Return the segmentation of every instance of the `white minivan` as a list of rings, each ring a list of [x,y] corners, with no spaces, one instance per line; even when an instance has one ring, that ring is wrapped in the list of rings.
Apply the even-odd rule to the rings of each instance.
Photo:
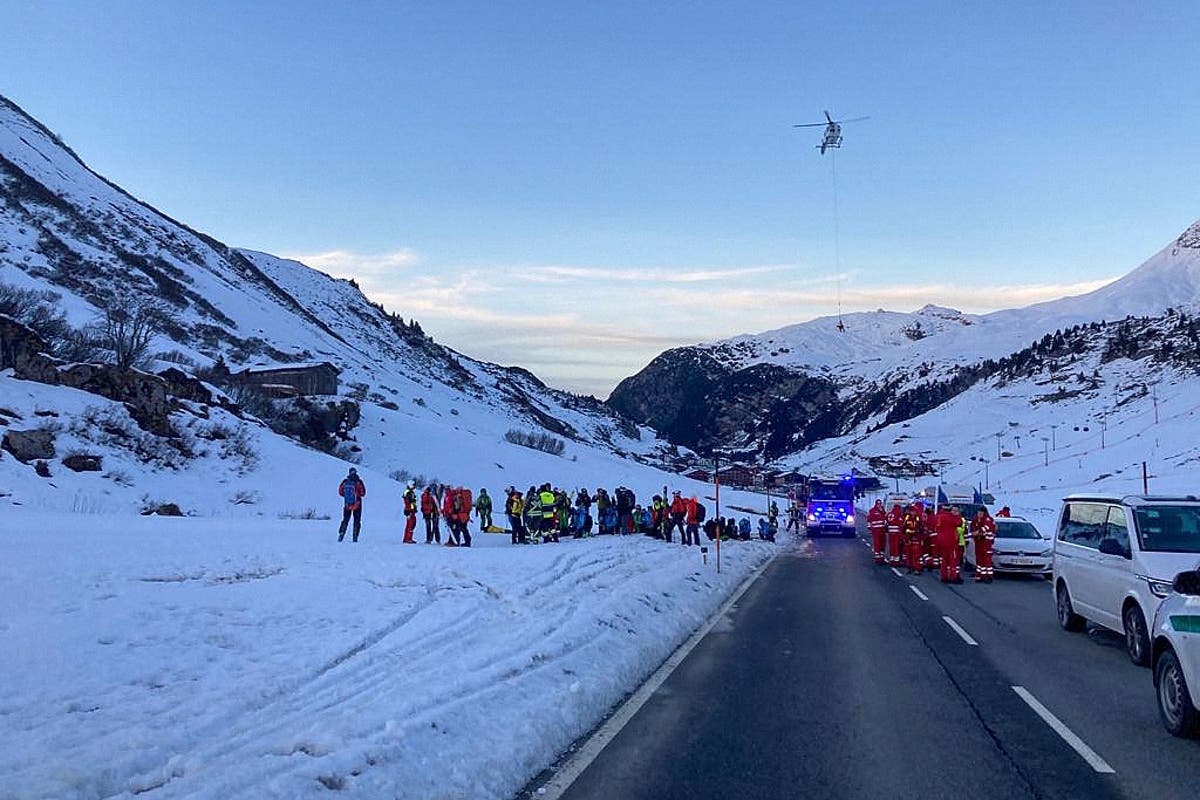
[[[1200,501],[1195,497],[1073,495],[1064,499],[1058,526],[1053,561],[1053,580],[1059,624],[1068,631],[1083,631],[1087,620],[1124,634],[1129,657],[1138,665],[1149,665],[1151,655],[1149,625],[1162,598],[1170,594],[1174,576],[1195,566],[1200,549]]]

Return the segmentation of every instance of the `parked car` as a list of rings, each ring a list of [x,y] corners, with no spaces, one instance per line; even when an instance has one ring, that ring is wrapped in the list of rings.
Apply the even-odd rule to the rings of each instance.
[[[1058,619],[1063,629],[1080,632],[1088,621],[1124,634],[1128,654],[1136,665],[1151,664],[1149,625],[1159,602],[1170,594],[1174,575],[1192,569],[1200,552],[1200,501],[1195,497],[1073,495],[1064,499],[1053,554],[1053,578]]]
[[[1022,517],[995,517],[996,535],[993,550],[993,567],[996,572],[1019,573],[1049,577],[1052,569],[1053,541],[1044,535],[1030,522]],[[976,562],[974,538],[968,536],[964,558],[966,563],[973,567]]]
[[[1200,710],[1197,706],[1197,691],[1200,691],[1200,563],[1196,569],[1178,574],[1173,582],[1173,592],[1158,606],[1153,625],[1152,662],[1156,694],[1161,720],[1169,732],[1178,736],[1200,736]]]

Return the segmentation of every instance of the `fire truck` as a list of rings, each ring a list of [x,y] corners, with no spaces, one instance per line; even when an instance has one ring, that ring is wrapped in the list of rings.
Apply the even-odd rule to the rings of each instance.
[[[835,531],[847,537],[853,537],[856,533],[856,525],[854,513],[855,490],[853,474],[838,478],[809,478],[806,506],[806,527],[809,537]]]

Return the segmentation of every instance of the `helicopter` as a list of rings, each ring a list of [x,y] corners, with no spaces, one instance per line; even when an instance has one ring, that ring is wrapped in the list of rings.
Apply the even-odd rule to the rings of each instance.
[[[818,147],[822,155],[830,148],[840,148],[842,141],[841,127],[842,123],[862,121],[870,118],[866,116],[843,120],[834,121],[828,111],[824,111],[827,122],[800,124],[792,126],[797,128],[810,127],[825,127],[822,140]]]

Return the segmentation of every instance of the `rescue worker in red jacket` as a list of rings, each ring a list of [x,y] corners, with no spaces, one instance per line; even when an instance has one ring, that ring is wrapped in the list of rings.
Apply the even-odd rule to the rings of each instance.
[[[664,535],[665,542],[672,542],[673,531],[677,526],[680,530],[681,540],[685,534],[685,519],[687,510],[687,506],[679,491],[675,491],[669,508],[670,516],[669,523]]]
[[[686,547],[694,544],[700,546],[699,533],[700,520],[699,517],[699,503],[696,497],[693,496],[685,501],[685,525],[682,542]]]
[[[352,541],[357,542],[360,534],[362,510],[362,501],[366,493],[365,485],[357,473],[356,468],[351,467],[347,475],[339,485],[338,492],[344,503],[343,515],[339,529],[338,542],[343,541],[346,533],[349,521],[353,516],[353,530]]]
[[[970,522],[970,532],[975,544],[976,573],[975,578],[976,582],[992,583],[994,577],[993,558],[993,551],[996,533],[996,524],[985,508],[981,508]]]
[[[1004,506],[998,511],[996,516],[1001,517],[1011,517],[1011,513],[1008,506]]]
[[[442,515],[447,521],[450,535],[447,542],[447,546],[471,546],[471,538],[469,528],[469,523],[472,504],[467,490],[460,488],[450,488],[444,492],[442,507]]]
[[[871,534],[874,560],[874,564],[881,565],[885,563],[887,528],[887,515],[882,500],[877,500],[868,513],[867,526]]]
[[[908,507],[903,520],[904,528],[903,532],[905,545],[905,562],[910,574],[914,573],[918,574],[922,572],[921,553],[921,543],[923,536],[923,520],[919,505],[915,504]]]
[[[410,544],[415,543],[413,536],[416,523],[416,517],[418,509],[414,484],[410,481],[407,485],[403,497],[403,512],[406,519],[403,543]]]
[[[426,544],[431,544],[435,541],[440,544],[441,540],[437,498],[431,487],[427,486],[422,492],[420,500],[420,507],[426,530]]]
[[[959,562],[959,531],[963,521],[957,507],[942,507],[936,515],[935,522],[937,533],[937,545],[941,560],[940,571],[940,578],[943,583],[962,583]]]
[[[899,504],[895,504],[887,517],[887,537],[888,563],[895,568],[902,563],[902,554],[901,545],[903,529],[903,512]]]
[[[925,565],[927,569],[932,570],[940,569],[941,560],[936,541],[936,518],[932,507],[926,507],[923,513],[924,517],[923,522],[925,541]]]

